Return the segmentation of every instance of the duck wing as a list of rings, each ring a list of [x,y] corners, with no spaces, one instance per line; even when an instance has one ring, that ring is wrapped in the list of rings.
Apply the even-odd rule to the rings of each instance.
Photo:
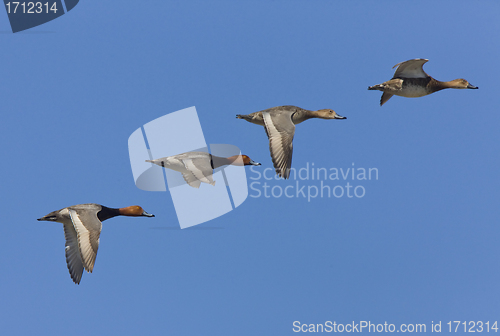
[[[102,226],[101,222],[97,216],[98,209],[89,209],[81,210],[68,208],[72,223],[77,235],[78,246],[82,263],[87,272],[92,272],[94,266],[99,243],[99,238]]]
[[[423,71],[423,65],[429,60],[427,59],[414,59],[410,60],[396,64],[393,68],[397,67],[395,72],[393,78],[426,78],[430,76]]]
[[[383,92],[382,97],[381,95],[380,106],[381,106],[389,100],[389,99],[394,95],[386,92]]]
[[[212,177],[213,171],[210,160],[208,154],[207,157],[200,157],[192,159],[184,159],[183,163],[187,171],[182,172],[184,180],[192,187],[199,188],[201,181],[208,184],[215,185],[215,182]]]
[[[70,275],[72,279],[76,284],[80,283],[84,267],[82,261],[78,241],[78,236],[72,222],[68,220],[68,221],[63,223],[64,230],[66,242],[65,245],[65,252],[67,265]]]
[[[293,141],[295,126],[292,121],[292,112],[281,112],[277,112],[272,114],[268,112],[263,112],[263,118],[265,123],[265,127],[269,140],[270,151],[274,167],[278,176],[282,177],[286,180],[289,176],[292,161],[293,147]]]

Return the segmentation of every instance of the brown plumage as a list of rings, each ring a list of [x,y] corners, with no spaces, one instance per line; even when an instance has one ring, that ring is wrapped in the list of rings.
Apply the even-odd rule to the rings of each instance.
[[[423,70],[423,65],[429,60],[425,59],[414,59],[396,64],[393,68],[398,66],[392,79],[383,83],[368,87],[368,90],[378,90],[383,92],[380,102],[381,107],[386,102],[394,95],[406,97],[421,97],[441,90],[450,88],[457,89],[479,89],[464,79],[457,79],[450,81],[443,82],[435,79],[430,76]]]
[[[267,135],[269,139],[269,144],[270,152],[274,167],[277,175],[285,179],[289,178],[291,166],[293,150],[293,141],[295,129],[295,125],[312,118],[329,119],[346,119],[330,109],[325,109],[314,111],[306,110],[296,106],[286,105],[288,106],[279,106],[245,115],[237,115],[237,119],[242,119],[255,124],[264,126]]]

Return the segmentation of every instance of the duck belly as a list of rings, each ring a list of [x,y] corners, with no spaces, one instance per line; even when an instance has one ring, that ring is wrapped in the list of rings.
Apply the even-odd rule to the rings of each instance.
[[[422,86],[416,85],[405,85],[398,93],[394,93],[397,95],[407,97],[421,97],[429,94],[430,93],[427,89],[427,88]]]

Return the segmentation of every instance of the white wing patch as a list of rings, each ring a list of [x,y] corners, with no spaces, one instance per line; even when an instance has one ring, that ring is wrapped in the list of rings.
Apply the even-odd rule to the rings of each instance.
[[[70,275],[72,279],[76,284],[80,283],[84,267],[82,262],[79,248],[78,243],[78,238],[77,233],[71,221],[67,219],[63,224],[66,242],[65,251],[67,265]]]
[[[183,162],[187,170],[193,174],[196,178],[196,179],[200,181],[208,184],[215,185],[215,183],[212,178],[212,169],[210,169],[210,172],[201,170],[200,168],[195,165],[191,159],[184,159]]]
[[[281,134],[277,129],[274,124],[270,114],[268,112],[264,112],[263,115],[266,127],[267,127],[269,134],[270,145],[272,153],[276,162],[279,166],[283,159],[284,151],[282,144]]]
[[[263,117],[268,134],[270,143],[270,150],[274,165],[278,175],[286,179],[289,175],[289,167],[291,163],[292,143],[293,136],[286,135],[286,132],[281,132],[277,129],[269,112],[263,112]],[[286,144],[290,148],[283,148]]]
[[[184,179],[190,186],[195,188],[199,188],[201,184],[201,181],[196,178],[191,172],[183,172],[182,175]]]
[[[78,236],[78,245],[81,258],[83,265],[88,272],[92,272],[94,265],[96,257],[96,252],[92,248],[90,240],[90,234],[88,229],[84,225],[79,216],[77,211],[73,210],[68,210],[74,227]]]

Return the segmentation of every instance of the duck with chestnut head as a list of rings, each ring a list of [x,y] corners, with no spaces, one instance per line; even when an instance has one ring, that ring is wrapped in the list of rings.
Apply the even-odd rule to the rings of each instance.
[[[245,166],[251,165],[256,166],[261,164],[256,162],[246,155],[236,155],[225,158],[209,154],[209,153],[198,151],[194,151],[161,158],[154,160],[146,160],[146,161],[159,166],[177,171],[181,173],[185,181],[192,187],[199,188],[202,182],[212,185],[215,185],[212,175],[213,175],[213,170],[226,165]]]
[[[122,208],[111,208],[101,205],[93,203],[81,204],[68,207],[52,212],[45,216],[38,219],[38,221],[45,221],[58,222],[63,224],[66,241],[66,257],[67,265],[71,278],[76,284],[80,283],[82,275],[84,269],[88,272],[92,273],[100,240],[99,238],[102,226],[102,221],[118,216],[141,217],[154,217],[154,215],[146,212],[139,206],[135,205]]]

